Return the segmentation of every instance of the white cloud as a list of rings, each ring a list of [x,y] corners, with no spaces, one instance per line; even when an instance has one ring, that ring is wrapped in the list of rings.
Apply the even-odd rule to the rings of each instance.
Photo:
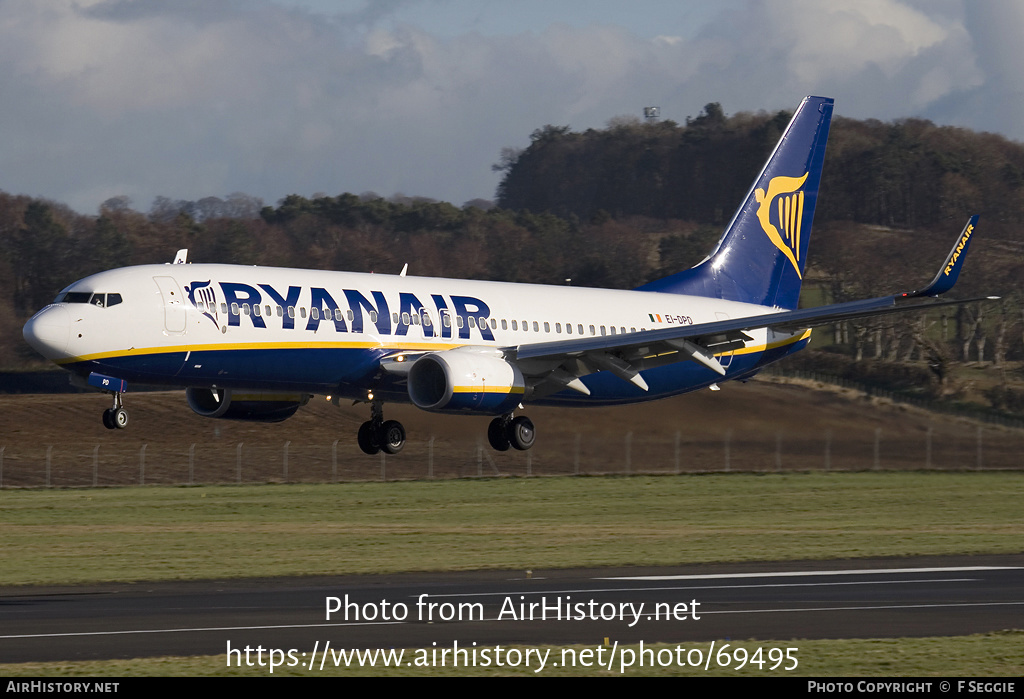
[[[5,0],[0,7],[0,189],[61,199],[82,210],[92,210],[107,196],[124,192],[144,209],[156,194],[192,199],[242,190],[271,202],[290,192],[399,191],[459,202],[492,195],[498,179],[489,169],[503,146],[524,146],[531,131],[547,123],[599,128],[611,118],[656,103],[664,117],[681,121],[712,100],[732,111],[791,108],[807,93],[834,95],[840,115],[885,118],[940,114],[970,123],[986,118],[980,106],[968,111],[959,102],[972,90],[1004,96],[1024,92],[1024,65],[1019,44],[1024,11],[945,0],[936,11],[919,0],[871,0],[824,3],[803,0],[731,1],[698,31],[683,22],[676,3],[647,0],[638,11],[661,11],[666,20],[646,37],[606,22],[596,12],[591,23],[549,22],[513,34],[433,33],[400,18],[428,10],[439,13],[467,4],[435,0],[347,3],[330,15],[274,3],[231,0],[50,0]],[[1024,137],[1024,120],[1003,120],[1016,138]]]

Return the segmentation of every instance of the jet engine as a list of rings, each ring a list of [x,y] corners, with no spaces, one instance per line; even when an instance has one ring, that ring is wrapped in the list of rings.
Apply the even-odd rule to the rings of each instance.
[[[413,404],[422,409],[434,412],[469,412],[484,415],[502,415],[510,412],[524,399],[525,381],[519,368],[506,361],[501,351],[482,347],[460,347],[422,356],[410,368],[408,378],[408,393]]]
[[[308,402],[309,396],[304,394],[251,391],[241,391],[229,389],[205,388],[189,387],[186,391],[186,396],[189,407],[197,414],[205,417],[262,422],[280,422],[292,416],[300,407]]]

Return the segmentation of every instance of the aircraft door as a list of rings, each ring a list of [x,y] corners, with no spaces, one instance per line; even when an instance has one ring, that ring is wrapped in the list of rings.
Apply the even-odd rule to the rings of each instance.
[[[153,278],[161,293],[164,310],[164,323],[166,331],[171,334],[184,334],[186,330],[186,308],[184,304],[184,297],[176,280],[171,277],[161,276]]]

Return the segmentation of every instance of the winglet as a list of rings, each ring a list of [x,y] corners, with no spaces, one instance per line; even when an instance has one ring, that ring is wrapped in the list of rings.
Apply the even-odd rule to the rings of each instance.
[[[950,290],[955,284],[964,263],[972,235],[979,217],[976,213],[969,220],[936,276],[928,286],[921,290],[902,294],[907,298],[927,296],[937,296]]]

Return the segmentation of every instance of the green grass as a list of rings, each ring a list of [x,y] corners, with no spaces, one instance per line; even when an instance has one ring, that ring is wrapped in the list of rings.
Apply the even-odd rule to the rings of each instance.
[[[1024,475],[1015,472],[947,473],[863,473],[513,479],[229,487],[166,487],[75,490],[0,490],[0,525],[5,543],[0,552],[0,585],[47,584],[439,570],[564,568],[582,566],[657,565],[720,561],[803,559],[972,553],[1016,553],[1024,549]]]
[[[762,648],[762,658],[767,661],[760,668],[750,663],[738,671],[735,660],[730,667],[716,667],[713,660],[710,669],[683,667],[638,667],[639,660],[623,669],[617,654],[611,667],[552,667],[552,661],[561,664],[562,648],[583,651],[587,646],[541,646],[540,651],[550,649],[549,662],[542,672],[535,674],[536,667],[466,667],[337,668],[328,663],[324,670],[301,667],[278,667],[273,676],[620,676],[785,676],[898,677],[1020,677],[1024,655],[1024,630],[961,637],[730,642],[726,651],[730,656],[742,646],[752,658],[757,648]],[[270,677],[268,667],[226,667],[226,656],[198,657],[171,657],[105,661],[38,663],[0,665],[0,675],[7,677],[27,676],[40,677],[247,676]],[[769,649],[793,648],[798,664],[792,672],[782,669],[791,664],[785,660],[774,670],[769,669],[777,663],[768,661]],[[708,650],[710,643],[652,644],[655,662],[661,649]],[[639,646],[625,646],[636,654],[633,658],[639,658]],[[406,658],[415,658],[414,651],[406,650]],[[723,647],[720,641],[715,644],[716,654]],[[523,646],[502,646],[506,648],[527,648]]]

